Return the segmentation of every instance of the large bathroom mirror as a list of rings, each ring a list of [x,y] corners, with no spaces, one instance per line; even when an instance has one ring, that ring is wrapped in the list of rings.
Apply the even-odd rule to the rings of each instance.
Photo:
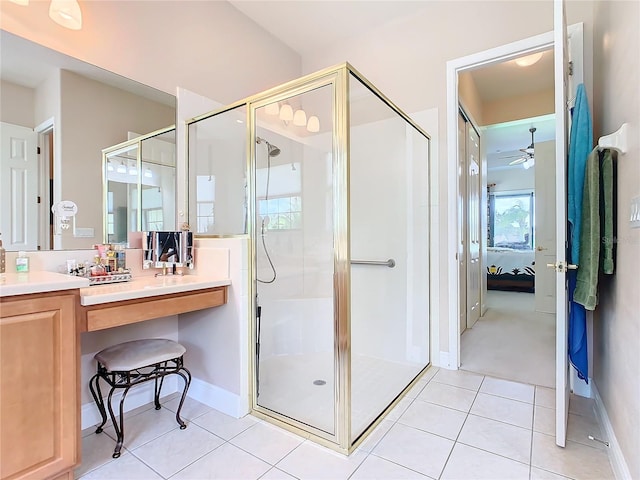
[[[2,156],[0,162],[0,233],[6,250],[86,249],[104,241],[102,153],[104,149],[175,124],[175,97],[21,38],[1,30],[0,71],[0,127]],[[61,201],[73,201],[77,206],[77,212],[64,230],[57,226],[50,208]]]

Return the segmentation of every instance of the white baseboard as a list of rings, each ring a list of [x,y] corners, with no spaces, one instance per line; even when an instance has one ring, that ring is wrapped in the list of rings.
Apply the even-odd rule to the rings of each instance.
[[[435,365],[441,368],[450,369],[456,369],[456,367],[452,366],[450,363],[450,356],[449,352],[445,352],[441,351],[439,355],[439,364]]]
[[[188,396],[210,407],[236,418],[241,418],[249,413],[248,398],[243,402],[240,396],[216,386],[195,378],[193,378],[189,390]]]
[[[127,412],[150,403],[154,401],[154,382],[149,382],[131,389],[127,395],[124,405],[124,411]],[[81,429],[83,430],[101,423],[102,419],[94,401],[82,405],[81,410]],[[174,376],[167,376],[164,380],[161,393],[162,398],[178,391],[178,379]],[[122,395],[121,390],[113,395],[112,404],[116,413]],[[105,392],[104,383],[101,388],[103,395]],[[107,417],[109,415],[107,410]]]
[[[592,388],[595,398],[596,413],[604,430],[605,440],[609,442],[609,448],[608,452],[614,475],[617,480],[631,480],[632,478],[627,464],[616,437],[605,407],[595,384],[591,382]]]

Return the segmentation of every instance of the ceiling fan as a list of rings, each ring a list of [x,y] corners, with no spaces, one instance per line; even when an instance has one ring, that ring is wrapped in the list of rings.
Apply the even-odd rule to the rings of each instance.
[[[513,161],[509,162],[508,166],[518,165],[522,164],[526,170],[527,169],[534,165],[535,161],[534,154],[534,133],[537,129],[535,127],[531,127],[529,130],[531,134],[531,144],[525,148],[520,150],[523,154]]]

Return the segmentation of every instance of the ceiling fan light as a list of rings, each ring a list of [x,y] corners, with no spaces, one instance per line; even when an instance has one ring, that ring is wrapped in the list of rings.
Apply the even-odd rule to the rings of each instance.
[[[527,67],[532,65],[536,63],[542,58],[543,54],[543,52],[538,52],[533,54],[522,57],[515,59],[515,62],[518,66],[523,67]]]
[[[529,158],[523,163],[523,167],[527,170],[532,167],[534,166],[535,162],[534,158]]]
[[[49,11],[49,15],[51,19],[63,27],[74,30],[80,30],[82,27],[82,13],[77,0],[51,0]]]

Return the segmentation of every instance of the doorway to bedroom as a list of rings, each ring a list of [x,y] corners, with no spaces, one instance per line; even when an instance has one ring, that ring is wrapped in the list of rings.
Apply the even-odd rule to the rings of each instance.
[[[460,309],[468,318],[461,320],[460,369],[510,380],[554,388],[555,381],[555,277],[550,269],[545,268],[548,258],[555,257],[555,200],[553,188],[555,184],[555,137],[553,51],[542,52],[536,63],[522,67],[512,60],[461,73],[459,77],[459,99],[480,136],[480,156],[483,174],[480,178],[479,208],[474,208],[474,199],[469,184],[462,190],[468,194],[462,201],[466,214],[463,242],[467,272],[461,272],[460,292],[468,304]],[[479,227],[482,238],[481,267],[475,271],[472,267],[472,232]],[[476,293],[473,286],[480,284],[481,314],[477,320],[470,315]],[[462,170],[468,180],[474,181],[467,164]]]

